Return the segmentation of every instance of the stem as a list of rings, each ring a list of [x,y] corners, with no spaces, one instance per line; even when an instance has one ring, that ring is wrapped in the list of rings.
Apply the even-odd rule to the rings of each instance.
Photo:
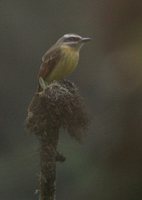
[[[41,168],[40,179],[40,200],[55,200],[56,198],[55,194],[56,192],[56,159],[57,151],[58,137],[59,129],[52,129],[48,130],[48,134],[43,135],[40,139],[41,148],[40,157]]]

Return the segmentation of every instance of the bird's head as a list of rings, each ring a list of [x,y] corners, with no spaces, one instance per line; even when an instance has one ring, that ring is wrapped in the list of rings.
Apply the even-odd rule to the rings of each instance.
[[[91,40],[91,38],[87,37],[81,37],[80,35],[74,34],[66,34],[60,38],[57,42],[57,44],[61,46],[64,45],[74,48],[78,50],[80,50],[81,47],[87,42]]]

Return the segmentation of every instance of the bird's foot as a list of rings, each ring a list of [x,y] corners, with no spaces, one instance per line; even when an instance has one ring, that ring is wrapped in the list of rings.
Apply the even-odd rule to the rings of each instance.
[[[44,90],[46,89],[48,85],[46,81],[44,81],[42,77],[39,77],[39,84],[43,91]]]

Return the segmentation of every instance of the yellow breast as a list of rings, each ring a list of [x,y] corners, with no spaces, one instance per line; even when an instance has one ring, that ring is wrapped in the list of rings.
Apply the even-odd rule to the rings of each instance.
[[[58,64],[57,64],[48,78],[48,81],[56,80],[60,80],[64,78],[68,75],[73,72],[76,67],[78,63],[79,57],[79,52],[72,48],[65,45],[64,44],[61,48],[62,54],[61,58]]]

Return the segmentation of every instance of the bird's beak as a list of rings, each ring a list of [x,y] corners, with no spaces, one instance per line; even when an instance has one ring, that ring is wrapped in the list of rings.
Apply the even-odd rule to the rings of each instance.
[[[87,37],[85,37],[81,39],[81,42],[85,43],[91,40],[91,38]]]

